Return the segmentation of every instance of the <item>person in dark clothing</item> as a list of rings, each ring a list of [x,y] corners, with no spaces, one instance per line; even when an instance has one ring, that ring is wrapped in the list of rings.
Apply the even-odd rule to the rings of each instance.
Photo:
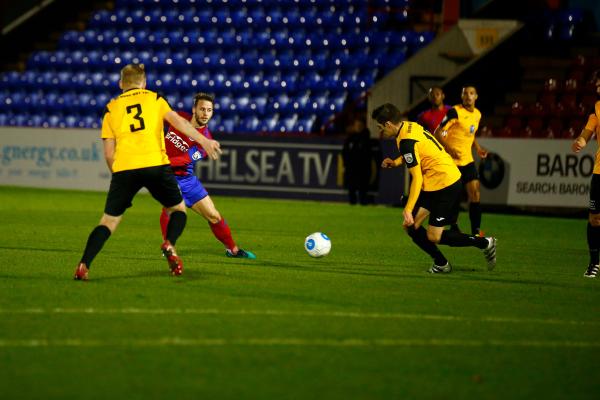
[[[344,143],[342,154],[344,166],[344,183],[348,190],[350,204],[357,204],[357,202],[364,205],[369,203],[368,192],[372,168],[372,152],[370,134],[367,128],[364,118],[356,117],[348,126],[348,135]]]

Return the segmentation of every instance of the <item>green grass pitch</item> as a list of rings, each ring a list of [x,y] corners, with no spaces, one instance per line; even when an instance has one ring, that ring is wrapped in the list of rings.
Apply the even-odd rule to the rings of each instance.
[[[480,250],[441,248],[454,265],[454,273],[441,276],[426,273],[430,262],[401,230],[401,209],[376,206],[362,207],[331,203],[216,197],[214,202],[230,224],[237,243],[258,255],[255,261],[229,259],[200,216],[190,213],[187,227],[177,246],[186,268],[183,277],[171,277],[159,249],[161,240],[158,222],[160,207],[147,195],[138,195],[122,223],[92,265],[89,283],[71,280],[89,233],[100,218],[106,194],[2,187],[0,191],[0,399],[250,399],[598,399],[600,395],[600,279],[583,278],[587,257],[584,220],[484,214],[484,229],[498,237],[498,266],[488,273]],[[303,250],[304,236],[320,230],[332,237],[332,253],[323,259],[311,259]],[[461,226],[468,226],[467,216],[462,213]]]

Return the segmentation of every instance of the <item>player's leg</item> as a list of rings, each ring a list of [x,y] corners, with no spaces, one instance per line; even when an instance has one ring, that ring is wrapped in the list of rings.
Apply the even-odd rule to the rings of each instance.
[[[425,208],[428,200],[423,198],[428,196],[422,192],[419,201],[423,206],[417,205],[416,210],[413,214],[415,223],[411,226],[404,228],[415,244],[432,258],[434,266],[444,266],[449,265],[447,260],[435,244],[428,240],[426,231],[422,224],[429,214],[429,210]]]
[[[181,259],[177,254],[175,247],[176,242],[184,230],[187,220],[186,208],[177,182],[168,164],[151,168],[144,169],[144,185],[153,197],[162,204],[169,216],[169,220],[166,229],[165,240],[161,246],[161,250],[167,261],[172,274],[180,276],[183,272],[183,263]]]
[[[166,240],[167,227],[169,222],[169,215],[166,209],[163,206],[159,221],[161,229],[163,240]]]
[[[482,216],[480,200],[480,183],[477,171],[474,162],[465,166],[462,171],[463,175],[462,179],[467,193],[469,206],[469,216],[471,224],[471,231],[473,235],[480,235],[480,229]]]
[[[133,171],[122,171],[113,174],[106,200],[104,213],[98,225],[92,231],[89,236],[81,259],[76,269],[74,279],[79,280],[87,280],[89,269],[93,260],[101,250],[105,243],[118,226],[126,209],[132,205],[131,201],[142,186],[137,177],[137,173],[134,169]]]
[[[488,263],[488,269],[494,269],[496,261],[496,238],[489,238],[466,234],[452,230],[443,230],[444,226],[452,222],[456,215],[456,205],[460,200],[462,185],[458,180],[456,183],[446,188],[436,192],[434,204],[429,218],[428,237],[432,242],[455,247],[476,247],[484,251],[484,254]]]
[[[183,179],[178,179],[186,205],[201,216],[207,221],[212,232],[216,239],[223,243],[226,249],[226,254],[228,257],[253,259],[257,257],[252,252],[241,249],[237,246],[232,236],[230,228],[225,220],[215,206],[207,191],[196,176],[190,176]]]
[[[590,191],[590,195],[589,214],[587,228],[587,240],[590,259],[587,270],[584,274],[585,277],[594,278],[598,275],[600,267],[599,268],[600,248],[600,175],[594,173],[592,176]]]

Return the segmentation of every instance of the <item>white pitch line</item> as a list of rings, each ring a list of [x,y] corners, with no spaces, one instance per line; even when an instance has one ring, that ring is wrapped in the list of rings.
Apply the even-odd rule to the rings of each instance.
[[[600,348],[600,342],[565,341],[493,340],[486,341],[480,340],[424,339],[367,339],[357,338],[335,339],[316,338],[312,339],[292,338],[243,338],[235,339],[213,338],[176,338],[169,338],[118,340],[84,339],[64,339],[60,340],[44,339],[0,339],[0,348],[24,348],[57,347],[133,347],[137,348],[175,346],[188,347],[221,347],[236,346],[259,347],[284,347],[288,346],[297,347],[391,347],[512,347],[535,348]]]
[[[0,314],[101,314],[145,315],[173,315],[177,314],[218,315],[261,316],[321,317],[351,318],[358,319],[386,319],[409,320],[430,320],[443,321],[472,322],[510,323],[523,324],[527,323],[536,324],[565,325],[600,325],[600,321],[570,320],[534,318],[516,318],[492,316],[474,317],[469,317],[446,315],[420,314],[394,313],[380,313],[333,311],[272,310],[254,310],[250,309],[232,310],[211,309],[177,308],[170,309],[120,308],[105,309],[99,308],[30,308],[28,309],[0,309]]]

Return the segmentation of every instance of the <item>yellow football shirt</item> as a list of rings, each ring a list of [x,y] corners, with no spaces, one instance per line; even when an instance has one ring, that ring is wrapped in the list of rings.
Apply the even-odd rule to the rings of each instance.
[[[110,101],[106,107],[103,119],[101,138],[116,139],[116,145],[113,166],[113,172],[170,164],[165,150],[164,137],[164,115],[172,110],[165,99],[153,91],[142,89],[131,89]]]
[[[596,139],[599,146],[595,156],[595,162],[593,172],[593,174],[600,174],[600,101],[596,101],[594,109],[594,112],[589,115],[585,128],[585,129],[595,133]]]
[[[414,122],[403,122],[401,126],[396,140],[398,148],[408,168],[420,167],[423,177],[423,191],[436,191],[447,187],[453,184],[460,178],[461,174],[454,162],[450,156],[432,134],[427,131],[420,125]]]
[[[461,105],[454,105],[448,112],[440,124],[442,132],[442,140],[445,146],[455,151],[458,157],[453,160],[459,166],[464,166],[474,161],[472,150],[473,143],[478,129],[481,118],[481,112],[476,108],[472,111],[467,110]]]

